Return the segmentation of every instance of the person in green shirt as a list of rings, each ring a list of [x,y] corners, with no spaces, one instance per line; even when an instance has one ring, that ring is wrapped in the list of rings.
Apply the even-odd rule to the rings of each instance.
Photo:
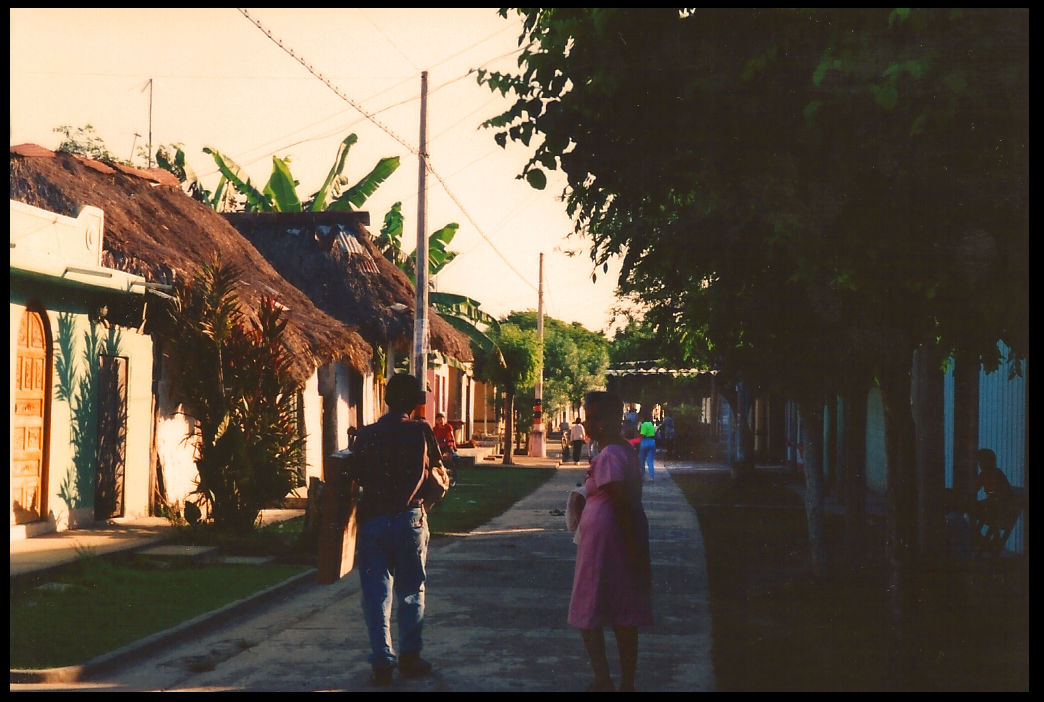
[[[656,432],[656,426],[646,417],[639,427],[639,434],[641,437],[641,442],[639,446],[639,462],[643,469],[647,466],[649,480],[655,480],[655,474],[654,461],[656,446],[655,438]]]

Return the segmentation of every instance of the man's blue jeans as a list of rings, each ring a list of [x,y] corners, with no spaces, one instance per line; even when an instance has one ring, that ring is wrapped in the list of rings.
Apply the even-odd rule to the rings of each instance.
[[[371,646],[370,665],[375,668],[393,665],[398,661],[392,645],[390,622],[393,589],[398,606],[399,652],[419,652],[422,648],[422,635],[425,601],[426,555],[429,537],[426,515],[422,508],[415,508],[393,515],[384,515],[367,520],[359,526],[357,563],[362,591],[362,608]]]
[[[647,465],[649,477],[655,478],[654,460],[656,447],[655,438],[642,438],[639,449],[639,460],[644,472]]]

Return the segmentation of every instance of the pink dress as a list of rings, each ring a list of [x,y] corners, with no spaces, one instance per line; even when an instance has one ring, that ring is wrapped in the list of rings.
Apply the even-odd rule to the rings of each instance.
[[[584,629],[594,629],[606,626],[652,626],[651,595],[651,577],[648,568],[636,568],[626,555],[621,528],[605,485],[612,482],[624,483],[637,534],[638,546],[648,555],[648,522],[641,503],[642,473],[633,449],[615,443],[603,449],[590,464],[585,484],[587,498],[578,529],[579,541],[568,624]]]

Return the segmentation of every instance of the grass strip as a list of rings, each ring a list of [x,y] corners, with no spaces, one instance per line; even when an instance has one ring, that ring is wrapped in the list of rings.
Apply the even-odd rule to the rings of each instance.
[[[442,501],[432,509],[429,515],[429,528],[432,534],[449,533],[466,533],[500,515],[518,501],[528,495],[553,476],[554,471],[522,468],[501,467],[497,468],[462,468],[457,470],[457,484],[451,488]]]
[[[825,535],[833,566],[827,576],[816,581],[809,572],[807,526],[799,497],[779,483],[780,476],[762,474],[745,484],[735,485],[727,474],[676,474],[672,476],[698,514],[707,554],[714,647],[712,652],[719,690],[878,690],[892,687],[888,659],[887,576],[882,532],[868,529],[864,536],[865,552],[857,567],[846,566],[840,558],[844,518],[827,514]],[[1001,587],[969,585],[969,573],[925,569],[918,573],[916,620],[913,624],[914,688],[928,690],[987,690],[1028,689],[1028,604]]]
[[[104,560],[88,555],[64,569],[49,575],[43,589],[34,580],[12,582],[10,606],[10,665],[12,669],[38,669],[82,664],[98,656],[279,583],[305,570],[299,566],[275,565],[243,565],[174,563],[164,568],[139,556],[128,555]]]
[[[675,474],[674,478],[698,514],[707,552],[714,645],[713,656],[719,690],[824,690],[879,689],[885,661],[885,618],[882,583],[867,577],[816,583],[807,571],[808,545],[806,517],[799,497],[767,475],[737,486],[728,475]]]

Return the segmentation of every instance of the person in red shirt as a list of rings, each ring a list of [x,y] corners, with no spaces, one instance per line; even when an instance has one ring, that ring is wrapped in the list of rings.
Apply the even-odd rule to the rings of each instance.
[[[453,427],[446,422],[444,413],[441,412],[436,414],[433,430],[440,450],[444,456],[448,453],[454,453],[457,447],[455,441]]]
[[[455,440],[454,431],[452,426],[446,422],[444,413],[440,412],[436,414],[433,430],[444,463],[450,475],[451,482],[451,486],[456,485],[456,474],[455,470],[457,462],[456,458],[457,446]]]

